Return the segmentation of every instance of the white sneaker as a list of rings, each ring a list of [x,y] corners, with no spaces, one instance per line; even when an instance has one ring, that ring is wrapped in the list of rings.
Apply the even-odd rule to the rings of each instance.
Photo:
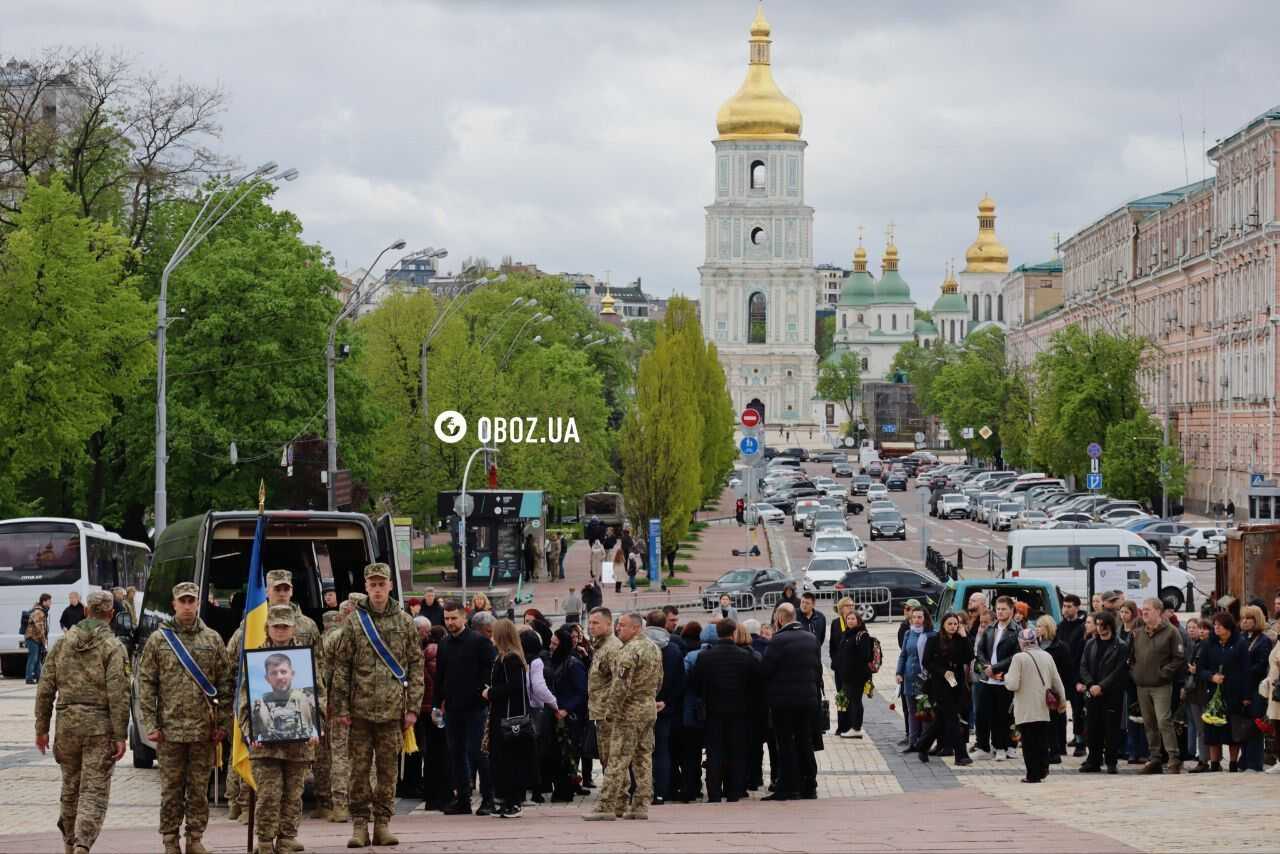
[[[1002,762],[1009,758],[1008,751],[996,751],[994,755],[994,761],[998,762]]]
[[[999,758],[995,752],[988,750],[983,751],[975,751],[973,755],[975,759],[987,761],[996,760]]]
[[[1010,760],[1013,760],[1017,758],[1017,755],[1014,749],[1010,748],[1005,750],[1005,757]]]
[[[1279,761],[1266,769],[1265,773],[1272,774],[1280,774],[1280,761]]]
[[[856,737],[852,730],[846,730],[838,733],[838,737],[842,738],[851,739]]]
[[[859,729],[851,730],[851,737],[857,739],[863,739],[863,731]],[[1280,763],[1278,763],[1276,767],[1280,767]]]

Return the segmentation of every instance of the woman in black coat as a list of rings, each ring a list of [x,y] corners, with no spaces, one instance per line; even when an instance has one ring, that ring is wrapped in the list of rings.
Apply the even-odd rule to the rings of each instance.
[[[921,734],[918,744],[918,754],[921,762],[929,762],[929,752],[935,740],[941,740],[943,749],[953,749],[956,765],[971,765],[973,760],[967,755],[967,734],[962,722],[962,716],[969,694],[964,674],[973,657],[973,651],[966,637],[960,633],[961,616],[953,612],[943,616],[938,633],[926,640],[922,663],[926,676],[926,693],[933,705],[934,716]]]
[[[1205,724],[1206,738],[1210,762],[1205,770],[1221,771],[1222,747],[1225,743],[1229,747],[1231,770],[1237,770],[1242,740],[1234,737],[1230,718],[1245,715],[1247,707],[1243,704],[1256,690],[1256,683],[1249,685],[1249,666],[1247,645],[1240,643],[1241,637],[1235,620],[1227,610],[1214,614],[1212,623],[1213,637],[1201,644],[1196,665],[1196,679],[1206,686],[1212,704],[1212,697],[1220,687],[1227,720],[1224,724]]]
[[[848,729],[839,735],[850,738],[862,738],[862,731],[864,711],[863,705],[865,686],[872,678],[870,666],[874,648],[873,641],[860,616],[851,608],[843,620],[845,628],[841,634],[835,664],[842,690],[847,700],[847,719]]]
[[[566,624],[557,629],[550,644],[551,653],[547,673],[547,682],[555,696],[559,707],[553,735],[554,747],[543,758],[544,779],[552,786],[552,802],[570,802],[579,786],[579,766],[584,728],[587,718],[587,669],[575,650],[572,626]]]
[[[1035,625],[1040,647],[1051,656],[1064,685],[1069,684],[1068,679],[1072,675],[1074,663],[1071,651],[1057,636],[1057,625],[1051,616],[1043,615],[1036,621]],[[1053,737],[1050,743],[1049,764],[1059,764],[1062,756],[1066,751],[1067,714],[1065,706],[1050,713]],[[1073,682],[1069,690],[1074,690]]]
[[[495,794],[499,802],[498,814],[506,819],[520,816],[525,792],[539,784],[537,744],[531,725],[526,735],[505,741],[501,731],[501,720],[531,714],[526,678],[527,668],[521,641],[514,623],[504,618],[494,622],[493,641],[498,654],[492,668],[490,686],[482,693],[489,704],[487,740],[490,764]]]

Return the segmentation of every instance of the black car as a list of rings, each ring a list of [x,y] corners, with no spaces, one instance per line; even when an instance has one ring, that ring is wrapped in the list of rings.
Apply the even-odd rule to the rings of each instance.
[[[805,498],[819,498],[824,494],[814,488],[801,488],[793,490],[786,490],[769,497],[768,502],[789,515],[793,510],[796,501]]]
[[[892,472],[885,480],[885,485],[889,491],[907,491],[908,480],[906,474],[899,472]]]
[[[940,598],[944,585],[936,578],[914,570],[891,568],[870,568],[850,570],[835,586],[836,591],[845,591],[855,601],[855,609],[867,623],[881,616],[888,617],[901,614],[905,603],[909,599],[914,599],[931,611]],[[889,596],[883,595],[886,588]]]
[[[832,464],[832,473],[834,477],[840,478],[853,477],[853,466],[847,461],[838,461]]]
[[[865,495],[867,492],[872,482],[870,477],[866,475],[857,475],[853,477],[852,484],[851,494],[858,495]]]
[[[781,453],[785,456],[801,460],[802,461],[809,461],[809,456],[807,450],[800,447],[793,447],[791,448],[787,448]]]
[[[869,533],[869,539],[873,541],[879,539],[895,539],[906,540],[906,523],[900,513],[895,510],[875,510],[868,515]]]
[[[719,606],[719,598],[722,593],[730,594],[735,608],[749,607],[758,602],[765,593],[781,592],[788,583],[798,588],[798,584],[787,576],[783,571],[775,568],[740,568],[727,571],[713,583],[703,590],[701,598],[704,609],[710,611]],[[752,594],[753,600],[742,594]]]

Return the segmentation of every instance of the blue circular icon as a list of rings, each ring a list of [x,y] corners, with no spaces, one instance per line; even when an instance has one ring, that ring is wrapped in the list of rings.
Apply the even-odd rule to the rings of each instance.
[[[1094,442],[1089,444],[1087,447],[1087,453],[1090,458],[1097,459],[1102,455],[1102,448],[1098,443]]]
[[[740,449],[742,454],[750,456],[759,452],[759,441],[755,437],[747,436],[742,439],[740,443]]]

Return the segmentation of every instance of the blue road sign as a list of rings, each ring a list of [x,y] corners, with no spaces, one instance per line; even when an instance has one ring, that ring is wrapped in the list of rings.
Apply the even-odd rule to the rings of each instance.
[[[740,440],[740,449],[743,455],[751,456],[757,454],[760,450],[758,438],[747,436]]]
[[[1094,442],[1087,445],[1087,453],[1090,458],[1097,459],[1102,455],[1102,448],[1098,443]]]
[[[661,519],[652,517],[649,521],[648,555],[649,559],[649,577],[651,582],[656,583],[659,579],[662,552],[661,543]]]
[[[1250,487],[1259,487],[1264,485],[1264,477],[1262,473],[1252,473],[1250,476]]]
[[[897,429],[896,424],[883,424],[881,429],[883,433],[896,433]]]
[[[1103,485],[1103,478],[1101,473],[1090,473],[1086,475],[1086,487],[1090,490],[1100,490]]]

